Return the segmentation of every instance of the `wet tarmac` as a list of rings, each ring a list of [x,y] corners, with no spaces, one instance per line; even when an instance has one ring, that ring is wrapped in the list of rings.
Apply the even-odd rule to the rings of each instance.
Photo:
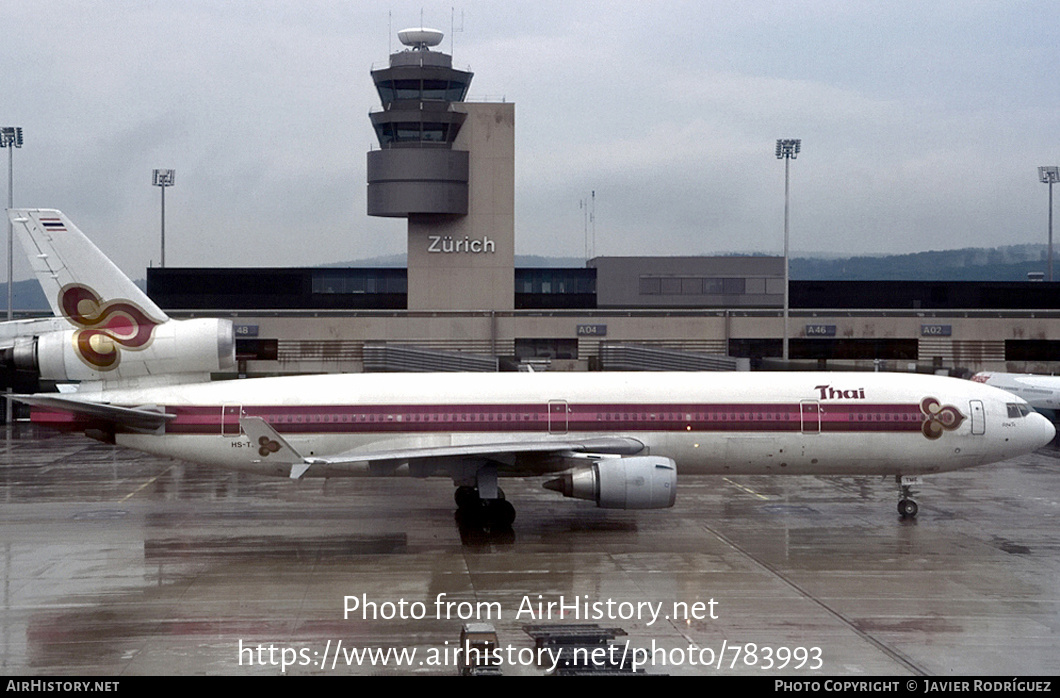
[[[511,531],[482,531],[457,525],[450,482],[388,479],[289,482],[223,472],[17,425],[0,443],[0,530],[3,610],[0,614],[0,671],[8,675],[309,674],[456,674],[460,628],[465,621],[490,621],[496,627],[504,674],[545,674],[553,656],[539,651],[523,627],[589,622],[620,630],[602,656],[637,658],[647,673],[786,675],[1060,675],[1060,462],[1051,451],[984,468],[926,478],[919,491],[920,516],[914,521],[898,519],[896,485],[880,478],[745,477],[679,478],[677,505],[669,511],[604,511],[542,489],[540,480],[501,482],[519,515]]]

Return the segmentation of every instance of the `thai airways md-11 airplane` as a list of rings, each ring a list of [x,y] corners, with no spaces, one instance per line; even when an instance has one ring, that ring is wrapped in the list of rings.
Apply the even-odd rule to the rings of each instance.
[[[493,526],[510,526],[516,514],[497,484],[504,477],[545,477],[543,487],[608,508],[651,509],[673,506],[678,474],[894,475],[900,487],[899,514],[916,516],[908,478],[996,462],[1031,452],[1052,440],[1055,428],[1018,397],[979,383],[937,376],[876,373],[626,373],[348,374],[209,381],[210,373],[235,369],[232,323],[222,319],[171,320],[119,270],[58,210],[11,210],[10,216],[57,316],[65,318],[70,329],[20,337],[3,353],[9,363],[62,383],[76,384],[76,391],[15,396],[32,407],[32,421],[142,451],[247,472],[293,478],[355,476],[449,476],[455,484],[457,508]]]

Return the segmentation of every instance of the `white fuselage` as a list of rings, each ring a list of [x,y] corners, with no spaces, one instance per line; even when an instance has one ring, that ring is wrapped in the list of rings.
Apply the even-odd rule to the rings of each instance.
[[[1027,453],[1048,443],[1055,433],[1051,424],[1037,413],[1013,418],[1007,405],[1018,400],[1005,392],[974,382],[933,376],[878,373],[733,373],[348,374],[254,379],[82,394],[78,397],[123,406],[158,406],[175,415],[161,434],[117,433],[115,442],[138,450],[240,470],[287,476],[290,467],[261,458],[239,427],[239,415],[262,417],[304,457],[324,457],[353,452],[554,440],[567,441],[597,437],[631,437],[644,444],[643,454],[673,458],[682,474],[925,474],[989,463]],[[501,474],[539,474],[571,467],[554,459],[525,459]],[[348,463],[342,467],[312,468],[306,476],[360,475],[374,472],[367,464]],[[34,413],[36,421],[60,420],[53,412]]]

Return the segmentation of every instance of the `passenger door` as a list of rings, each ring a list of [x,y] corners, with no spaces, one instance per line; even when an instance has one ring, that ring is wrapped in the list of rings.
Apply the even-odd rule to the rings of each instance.
[[[971,400],[969,404],[971,419],[971,433],[974,435],[981,435],[985,434],[985,414],[983,402],[979,400]]]
[[[821,430],[821,410],[818,402],[813,400],[805,400],[800,402],[801,418],[801,429],[802,433],[811,434],[819,434]]]
[[[550,400],[548,404],[548,425],[549,433],[554,434],[566,434],[568,430],[568,403],[564,400]]]
[[[221,417],[220,431],[222,436],[237,437],[240,435],[241,431],[239,420],[242,413],[241,405],[234,405],[228,404],[221,407]]]

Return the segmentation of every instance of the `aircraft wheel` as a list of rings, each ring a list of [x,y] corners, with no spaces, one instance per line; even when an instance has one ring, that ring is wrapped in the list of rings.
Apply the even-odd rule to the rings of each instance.
[[[898,504],[898,513],[904,518],[913,518],[917,516],[918,510],[918,505],[914,500],[908,499],[901,499]]]
[[[455,502],[459,510],[469,510],[479,505],[481,501],[476,488],[469,486],[460,486],[456,488],[454,495]]]
[[[479,506],[481,501],[477,488],[470,486],[458,486],[454,493],[454,499],[458,509],[466,509]],[[505,493],[498,487],[498,500],[505,500]]]
[[[515,520],[516,514],[514,506],[505,500],[500,499],[490,501],[487,506],[487,516],[492,525],[500,527],[510,527]]]

